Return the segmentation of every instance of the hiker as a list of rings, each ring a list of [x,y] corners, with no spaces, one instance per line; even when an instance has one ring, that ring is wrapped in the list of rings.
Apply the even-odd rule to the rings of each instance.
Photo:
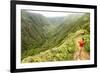
[[[84,43],[84,38],[81,38],[79,42],[78,41],[79,45],[79,56],[78,54],[80,60],[82,52],[82,51],[84,47],[85,41]]]

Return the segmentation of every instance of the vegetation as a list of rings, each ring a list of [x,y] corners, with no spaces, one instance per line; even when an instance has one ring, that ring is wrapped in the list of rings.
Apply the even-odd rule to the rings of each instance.
[[[76,38],[79,37],[83,37],[85,40],[85,51],[89,53],[90,51],[90,19],[90,15],[88,13],[78,14],[73,14],[68,16],[60,17],[48,18],[44,16],[41,14],[32,13],[22,10],[21,15],[21,44],[22,42],[21,49],[21,57],[22,63],[40,62],[55,61],[60,61],[75,60],[74,58],[74,54],[76,51],[78,47],[76,45]]]

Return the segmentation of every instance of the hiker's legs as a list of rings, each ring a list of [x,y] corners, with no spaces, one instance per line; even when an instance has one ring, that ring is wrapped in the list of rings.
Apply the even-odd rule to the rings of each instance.
[[[81,47],[79,51],[79,59],[81,59],[81,55],[82,51],[83,48]]]

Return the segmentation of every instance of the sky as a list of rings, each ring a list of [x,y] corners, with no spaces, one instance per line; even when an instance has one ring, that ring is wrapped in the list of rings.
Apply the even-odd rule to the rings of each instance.
[[[47,17],[59,17],[66,16],[70,14],[75,14],[77,13],[67,12],[59,12],[47,11],[30,11],[26,10],[29,12],[34,13],[38,13],[43,15]]]

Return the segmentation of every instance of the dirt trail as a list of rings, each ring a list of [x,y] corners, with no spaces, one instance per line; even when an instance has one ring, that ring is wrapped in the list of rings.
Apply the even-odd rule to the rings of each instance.
[[[86,52],[83,48],[82,50],[80,58],[79,56],[79,52],[80,50],[78,42],[79,41],[81,37],[77,37],[75,41],[76,45],[76,51],[74,55],[74,59],[77,60],[89,60],[90,58],[90,56],[88,52]]]

